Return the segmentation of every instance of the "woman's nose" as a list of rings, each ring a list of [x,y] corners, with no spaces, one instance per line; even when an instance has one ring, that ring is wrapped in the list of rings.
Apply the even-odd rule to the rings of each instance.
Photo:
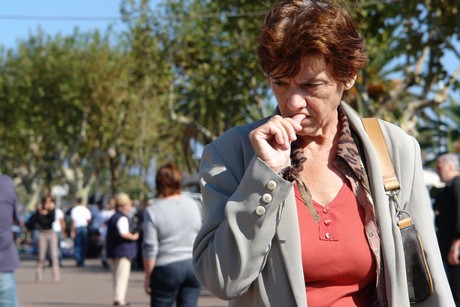
[[[294,91],[290,91],[288,99],[288,106],[292,109],[297,109],[305,107],[307,103],[306,100],[305,94],[299,91],[293,90]]]

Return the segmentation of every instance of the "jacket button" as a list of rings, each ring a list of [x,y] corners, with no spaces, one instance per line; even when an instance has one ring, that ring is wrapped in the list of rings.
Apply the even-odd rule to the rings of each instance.
[[[266,212],[266,211],[265,207],[261,206],[258,206],[255,211],[257,215],[261,216],[265,214]]]
[[[277,185],[276,181],[272,180],[269,180],[266,185],[266,188],[271,191],[275,190],[277,186]]]
[[[263,203],[268,204],[272,201],[272,196],[269,194],[267,193],[263,195],[262,198]]]

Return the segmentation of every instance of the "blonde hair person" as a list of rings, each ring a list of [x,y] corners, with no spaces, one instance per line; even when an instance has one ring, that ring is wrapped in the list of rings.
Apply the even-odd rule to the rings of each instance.
[[[132,201],[128,195],[124,193],[118,193],[115,198],[115,207],[116,211],[110,218],[107,223],[106,253],[112,271],[113,285],[113,295],[114,306],[127,306],[130,304],[126,300],[126,296],[131,268],[131,261],[136,255],[136,247],[135,242],[139,237],[139,233],[130,233],[130,222],[127,216],[132,206]]]

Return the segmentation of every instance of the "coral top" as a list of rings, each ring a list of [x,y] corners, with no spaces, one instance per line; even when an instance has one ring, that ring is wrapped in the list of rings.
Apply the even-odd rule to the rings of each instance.
[[[320,216],[320,221],[315,222],[310,212],[303,202],[298,189],[295,186],[295,191],[300,232],[302,252],[303,269],[306,288],[308,307],[355,306],[372,306],[375,289],[376,269],[376,263],[369,246],[364,229],[364,210],[357,202],[355,197],[348,184],[344,184],[340,191],[333,201],[325,207],[313,201],[314,208]]]

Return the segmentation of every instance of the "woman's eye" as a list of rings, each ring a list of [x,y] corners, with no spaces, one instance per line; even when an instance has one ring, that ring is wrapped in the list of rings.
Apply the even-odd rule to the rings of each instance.
[[[313,88],[317,87],[321,85],[320,83],[309,83],[302,85],[306,88]]]
[[[278,86],[282,86],[286,84],[285,83],[281,81],[274,81],[274,83],[273,81],[274,85]]]

